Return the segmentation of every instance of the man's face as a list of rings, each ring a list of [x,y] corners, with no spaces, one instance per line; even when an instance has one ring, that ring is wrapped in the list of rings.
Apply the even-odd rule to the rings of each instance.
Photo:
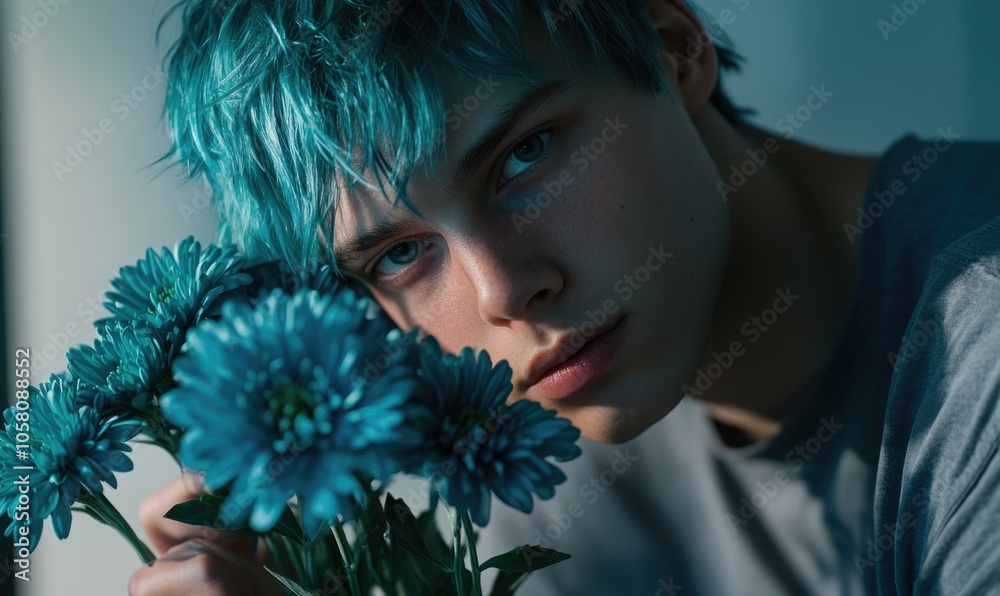
[[[340,198],[334,231],[336,255],[351,241],[385,221],[402,222],[397,231],[347,264],[345,272],[362,280],[392,319],[404,330],[417,326],[437,338],[444,350],[455,353],[465,346],[487,350],[494,362],[505,358],[513,370],[511,401],[530,398],[570,419],[587,438],[611,444],[631,439],[668,413],[682,397],[681,385],[689,382],[702,354],[729,250],[729,212],[714,186],[720,178],[699,135],[673,90],[655,97],[633,90],[623,76],[605,83],[592,56],[580,47],[578,64],[565,63],[537,22],[526,25],[526,52],[545,91],[482,156],[461,185],[453,179],[466,154],[492,131],[508,109],[536,86],[487,74],[468,80],[451,73],[443,76],[447,116],[443,150],[430,177],[419,167],[406,190],[425,220],[358,186]],[[576,358],[584,363],[529,386],[543,354],[565,342],[575,348],[585,341]],[[613,326],[614,342],[588,343]],[[618,346],[612,355],[594,347],[606,343]]]

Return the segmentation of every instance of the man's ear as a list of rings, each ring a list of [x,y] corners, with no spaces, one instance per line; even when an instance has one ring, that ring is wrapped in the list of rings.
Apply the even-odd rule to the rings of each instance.
[[[683,0],[650,0],[647,14],[662,43],[658,56],[663,67],[666,80],[673,85],[688,112],[698,111],[705,105],[716,85],[718,74],[718,64],[717,55],[708,33]]]

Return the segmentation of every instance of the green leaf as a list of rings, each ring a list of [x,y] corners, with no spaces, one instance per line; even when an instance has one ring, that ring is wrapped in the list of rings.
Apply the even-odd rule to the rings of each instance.
[[[271,531],[291,539],[299,545],[303,545],[306,541],[304,532],[297,518],[289,506],[286,505],[285,509],[277,522]]]
[[[325,567],[321,572],[321,578],[326,586],[326,579],[332,580],[335,584],[333,593],[337,594],[344,593],[348,593],[348,588],[346,583],[347,573],[337,542],[332,531],[324,532],[322,543],[322,553],[313,560],[325,561]]]
[[[529,545],[523,545],[505,553],[491,558],[481,564],[480,569],[495,568],[509,573],[535,571],[571,558],[570,555],[551,549]]]
[[[420,585],[420,591],[413,593],[418,593],[422,596],[457,596],[454,580],[451,574],[437,568],[424,566],[418,569],[416,575]],[[471,572],[463,567],[461,574],[464,594],[472,594],[472,577]],[[411,592],[403,592],[407,595]]]
[[[165,518],[191,525],[199,525],[211,527],[221,530],[239,530],[247,527],[246,525],[226,526],[218,519],[221,506],[225,499],[219,496],[206,493],[197,498],[186,501],[173,506],[164,516]]]
[[[364,524],[368,529],[370,538],[377,536],[382,536],[388,528],[387,522],[385,516],[378,494],[370,489],[370,487],[367,487],[367,497],[365,501],[366,506],[363,511],[362,517]]]
[[[291,579],[284,576],[276,572],[265,566],[264,568],[273,576],[288,590],[295,596],[314,596],[314,594],[302,586]]]
[[[225,498],[216,494],[210,494],[206,493],[197,498],[180,503],[171,508],[164,516],[168,519],[192,525],[208,526],[219,530],[234,531],[248,529],[247,523],[225,525],[219,518],[219,513]],[[304,533],[298,520],[290,507],[286,506],[281,516],[270,532],[287,537],[300,545],[306,543]]]
[[[510,596],[514,595],[516,590],[520,587],[531,573],[529,572],[514,572],[512,573],[501,571],[498,575],[489,596]]]
[[[435,565],[450,572],[451,567],[449,562],[436,559],[429,551],[420,528],[415,517],[410,509],[402,500],[398,500],[392,497],[391,493],[387,493],[385,505],[385,516],[389,527],[390,535],[395,542],[408,552],[424,561]]]
[[[417,522],[431,555],[439,560],[449,560],[452,555],[451,548],[441,535],[436,521],[435,510],[431,509],[424,512],[417,518]]]

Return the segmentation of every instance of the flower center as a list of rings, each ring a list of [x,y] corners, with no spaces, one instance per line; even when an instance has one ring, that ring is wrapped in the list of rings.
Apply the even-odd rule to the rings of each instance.
[[[475,408],[465,407],[456,415],[452,418],[455,425],[459,428],[483,427],[491,418],[489,413]]]
[[[493,418],[493,413],[470,407],[466,407],[452,415],[445,426],[443,437],[445,444],[457,454],[462,454],[460,458],[467,466],[475,466],[474,461],[480,448],[489,441],[492,434],[496,429],[489,423]]]
[[[175,286],[168,286],[165,287],[155,294],[155,301],[148,309],[150,313],[156,313],[156,307],[168,301],[175,293]]]
[[[292,384],[273,390],[266,397],[267,406],[272,416],[273,423],[280,437],[279,441],[286,448],[297,439],[309,443],[314,429],[313,417],[316,406],[315,400],[312,392],[305,388],[296,384]],[[300,420],[297,428],[296,420]]]
[[[175,289],[171,286],[172,287],[167,287],[160,291],[158,295],[157,294],[157,298],[161,303],[166,301],[175,294]]]
[[[109,387],[116,387],[115,381],[116,381],[122,376],[123,370],[121,362],[118,362],[114,369],[109,372],[106,378],[106,382]]]

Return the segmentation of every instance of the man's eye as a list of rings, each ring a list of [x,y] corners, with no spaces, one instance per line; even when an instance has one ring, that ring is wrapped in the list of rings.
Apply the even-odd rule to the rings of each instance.
[[[519,142],[507,155],[501,173],[498,188],[503,186],[511,179],[530,169],[542,160],[546,153],[552,132],[541,132],[530,136]]]
[[[377,258],[370,270],[376,279],[394,276],[407,267],[425,250],[424,241],[414,240],[407,240],[391,246]]]

